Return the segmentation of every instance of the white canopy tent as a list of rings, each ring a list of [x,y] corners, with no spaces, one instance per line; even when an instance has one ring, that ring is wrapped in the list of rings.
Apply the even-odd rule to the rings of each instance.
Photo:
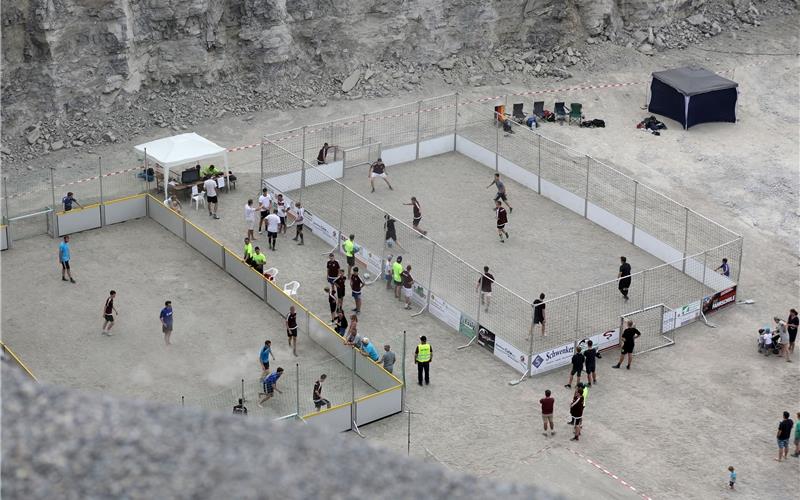
[[[156,140],[135,146],[135,150],[145,157],[145,167],[149,158],[163,167],[165,183],[165,200],[168,199],[169,172],[171,168],[195,163],[208,158],[222,157],[224,162],[224,174],[227,180],[229,170],[228,166],[227,149],[218,145],[195,133],[186,133]]]

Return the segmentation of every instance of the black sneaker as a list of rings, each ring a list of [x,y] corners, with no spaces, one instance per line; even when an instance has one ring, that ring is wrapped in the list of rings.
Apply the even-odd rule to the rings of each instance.
[[[513,213],[513,208],[511,207],[509,207],[509,213]]]
[[[563,387],[567,388],[571,388],[571,384],[567,384]]]
[[[571,437],[571,441],[577,441],[580,439],[576,436],[572,438]]]
[[[618,369],[620,368],[620,364],[615,364],[617,365],[613,365],[612,368]]]
[[[626,365],[626,369],[630,370],[628,369],[630,369],[630,365]]]

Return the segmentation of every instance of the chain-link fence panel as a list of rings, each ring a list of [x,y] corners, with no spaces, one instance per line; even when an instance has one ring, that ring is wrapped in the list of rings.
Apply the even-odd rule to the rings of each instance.
[[[459,104],[458,123],[458,129],[457,133],[461,136],[491,151],[495,151],[499,132],[499,124],[495,117],[493,107],[484,103],[480,104],[471,102]]]
[[[355,244],[364,249],[359,253],[362,258],[367,260],[367,264],[372,267],[371,273],[381,269],[386,239],[385,234],[385,225],[386,221],[384,212],[378,207],[356,193],[344,187],[344,202],[342,206],[342,235],[345,239],[350,235],[355,235]],[[366,270],[362,268],[362,276]]]
[[[54,208],[59,209],[61,198],[54,199],[54,192],[50,177],[51,171],[41,172],[40,176],[27,179],[18,179],[4,178],[7,191],[3,206],[6,218],[12,218],[42,211],[48,208]],[[58,194],[63,189],[59,188]]]
[[[636,213],[636,228],[646,232],[651,236],[670,246],[679,252],[683,251],[686,235],[686,211],[684,207],[652,189],[640,184],[637,190]]]
[[[395,225],[397,233],[397,239],[395,245],[395,255],[403,257],[403,267],[410,265],[412,266],[412,274],[415,283],[414,292],[417,294],[425,294],[416,287],[421,284],[425,289],[430,290],[431,280],[431,274],[433,269],[434,249],[434,245],[433,241],[425,237],[404,223],[398,221]]]
[[[421,101],[419,125],[419,136],[420,140],[424,140],[452,133],[454,132],[456,95],[451,95],[432,98]]]
[[[589,202],[630,224],[634,223],[634,193],[637,188],[634,180],[615,170],[595,160],[589,158],[589,188],[588,198]],[[630,233],[626,237],[631,238]]]
[[[146,192],[147,188],[146,175],[145,177],[143,167],[133,167],[125,169],[116,169],[102,164],[99,168],[101,175],[101,184],[103,201],[107,201]]]
[[[617,328],[620,315],[633,309],[638,309],[642,307],[642,294],[631,294],[629,299],[625,300],[618,287],[618,281],[614,280],[579,291],[578,306],[580,311],[577,325],[576,338],[581,339],[590,337],[611,329]],[[641,285],[641,272],[635,276],[639,285]]]
[[[530,338],[529,334],[532,318],[532,308],[530,303],[505,287],[495,283],[490,296],[485,298],[479,321],[480,326],[507,341],[527,356],[530,346]]]
[[[498,145],[498,152],[501,157],[530,172],[538,175],[539,145],[540,137],[521,125],[513,123],[511,128],[517,132],[513,135],[503,134]]]
[[[571,150],[560,144],[542,137],[541,142],[541,177],[580,197],[584,197],[586,193],[587,169],[587,156]]]
[[[571,294],[545,301],[545,322],[544,337],[540,332],[538,324],[534,329],[534,354],[556,348],[575,341],[578,317],[578,296],[576,292]]]
[[[709,291],[717,292],[729,287],[733,286],[736,282],[740,261],[740,240],[736,240],[727,244],[705,251],[706,270],[704,282]],[[727,277],[725,274],[725,268],[724,264],[727,264],[729,271]]]
[[[293,147],[292,139],[284,139],[289,135],[275,134],[266,138],[262,142],[262,160],[261,167],[264,178],[267,179],[293,173],[298,172],[302,169],[302,162],[298,158],[297,153],[293,153],[289,148]],[[297,130],[288,133],[296,133]]]
[[[57,209],[62,211],[64,207],[61,202],[63,198],[68,192],[72,192],[75,199],[83,206],[99,203],[101,200],[100,179],[99,166],[95,164],[97,168],[92,176],[87,177],[78,175],[67,169],[53,169],[56,194],[56,203],[62,205]],[[74,204],[72,208],[78,208]]]
[[[330,144],[341,150],[363,145],[372,142],[381,142],[379,141],[370,141],[366,140],[366,125],[363,116],[357,117],[343,118],[339,120],[335,120],[331,122],[331,140]]]
[[[697,253],[714,248],[730,242],[739,238],[739,235],[693,211],[689,209],[688,213],[687,252],[691,254]]]
[[[365,138],[362,144],[382,142],[384,149],[394,146],[415,143],[417,139],[418,125],[418,111],[421,105],[417,102],[394,107],[371,113],[365,114]]]
[[[308,188],[299,193],[310,220],[306,225],[311,231],[334,247],[338,246],[339,232],[341,228],[343,208],[345,193],[345,186],[333,181],[331,177],[316,166],[306,164],[305,178]]]
[[[480,302],[479,294],[476,289],[476,285],[480,277],[481,273],[443,247],[437,245],[434,254],[431,288],[432,292],[453,307],[473,319],[477,319]]]

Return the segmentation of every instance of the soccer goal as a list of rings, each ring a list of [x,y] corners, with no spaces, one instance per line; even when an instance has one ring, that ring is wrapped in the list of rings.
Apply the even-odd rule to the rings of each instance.
[[[362,166],[367,166],[375,162],[381,155],[381,143],[377,142],[345,149],[342,152],[343,165],[345,170]]]
[[[673,310],[663,304],[658,304],[643,309],[624,314],[620,318],[620,343],[622,332],[626,329],[625,320],[632,320],[635,328],[642,334],[636,341],[636,350],[633,355],[638,355],[658,349],[674,345],[674,321],[675,315]]]

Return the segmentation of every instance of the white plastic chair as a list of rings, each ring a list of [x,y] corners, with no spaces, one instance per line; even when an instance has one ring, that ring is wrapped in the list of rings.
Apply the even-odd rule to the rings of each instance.
[[[265,276],[266,276],[269,281],[274,281],[277,276],[279,272],[278,268],[272,267],[263,272]]]
[[[191,201],[194,202],[196,211],[198,210],[201,203],[205,208],[206,204],[205,193],[199,192],[198,186],[194,185],[191,189]]]
[[[298,290],[301,284],[297,281],[292,281],[287,283],[286,283],[283,288],[284,293],[285,293],[290,296],[296,296]]]
[[[221,189],[225,187],[225,177],[223,176],[219,176],[216,180],[218,188]]]

